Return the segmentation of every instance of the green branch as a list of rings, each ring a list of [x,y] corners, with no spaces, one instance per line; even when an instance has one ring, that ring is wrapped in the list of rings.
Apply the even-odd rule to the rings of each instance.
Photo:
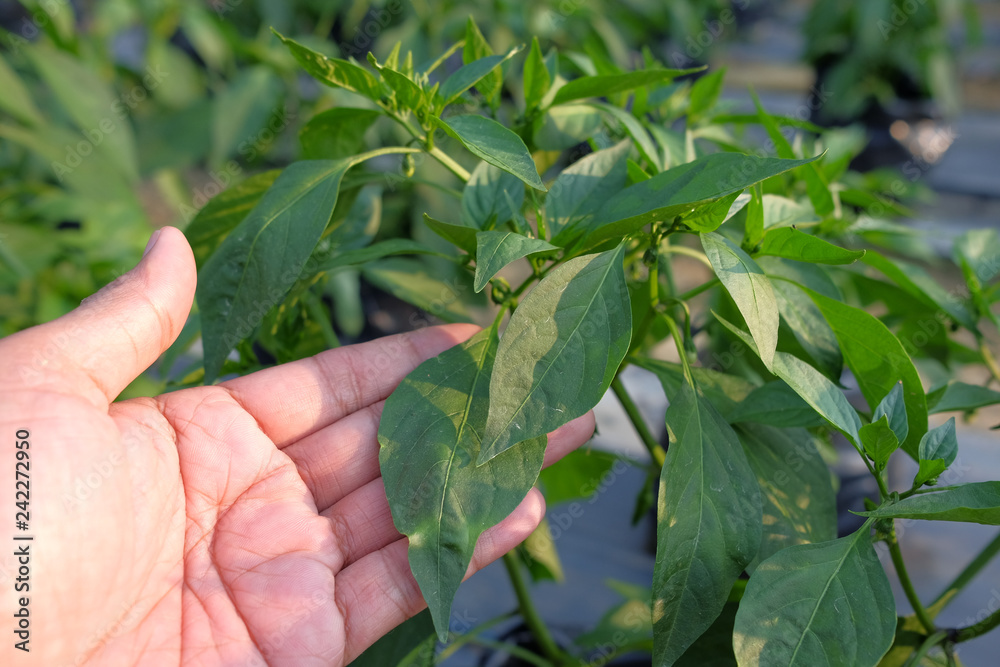
[[[563,664],[565,656],[556,643],[533,603],[519,563],[516,556],[512,552],[503,555],[503,561],[506,568],[517,598],[520,612],[526,624],[532,633],[544,655],[555,664]]]
[[[665,451],[647,426],[638,408],[625,388],[620,379],[619,375],[616,375],[611,384],[612,389],[627,414],[642,442],[650,454],[657,466],[662,467],[665,460]]]
[[[890,553],[896,572],[907,598],[914,610],[915,615],[930,636],[937,632],[934,623],[928,612],[921,602],[916,592],[905,565],[896,535],[894,520],[892,528],[886,541],[889,547]]]
[[[935,618],[951,601],[1000,551],[1000,534],[998,534],[954,580],[950,583],[927,609],[931,619]]]

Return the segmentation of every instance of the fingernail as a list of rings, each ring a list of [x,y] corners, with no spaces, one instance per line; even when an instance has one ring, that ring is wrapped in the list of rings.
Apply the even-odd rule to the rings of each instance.
[[[143,253],[144,258],[152,249],[156,243],[161,233],[162,229],[158,229],[153,232],[148,241]]]

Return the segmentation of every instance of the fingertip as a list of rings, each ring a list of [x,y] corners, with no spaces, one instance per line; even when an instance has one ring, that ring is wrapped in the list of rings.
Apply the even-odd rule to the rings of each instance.
[[[595,416],[592,410],[587,413],[565,424],[549,434],[543,467],[546,467],[556,462],[567,454],[590,440],[594,434],[596,426]]]

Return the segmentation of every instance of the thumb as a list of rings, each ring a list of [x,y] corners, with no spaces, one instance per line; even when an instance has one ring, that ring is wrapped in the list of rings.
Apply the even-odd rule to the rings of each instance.
[[[196,270],[192,251],[182,232],[173,227],[164,227],[154,232],[138,265],[82,302],[79,307],[57,320],[22,332],[8,339],[16,348],[12,351],[28,366],[27,371],[22,367],[21,380],[31,385],[59,383],[54,389],[78,391],[105,408],[131,382],[155,361],[179,335],[192,306],[196,282]]]

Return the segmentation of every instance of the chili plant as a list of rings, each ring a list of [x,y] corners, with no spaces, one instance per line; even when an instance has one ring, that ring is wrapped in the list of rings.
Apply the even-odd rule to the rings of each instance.
[[[409,538],[409,559],[439,640],[448,641],[451,605],[481,533],[511,512],[538,480],[548,433],[591,409],[610,388],[619,397],[649,453],[650,480],[658,482],[656,560],[649,594],[627,589],[634,622],[614,651],[649,650],[656,666],[714,658],[743,665],[899,665],[941,650],[949,661],[955,645],[995,628],[1000,614],[970,627],[944,628],[934,618],[1000,547],[996,539],[932,605],[916,597],[893,526],[902,517],[1000,525],[1000,482],[962,483],[950,470],[958,448],[954,418],[931,429],[929,414],[970,411],[1000,401],[1000,371],[985,340],[995,328],[1000,241],[992,231],[959,236],[953,252],[965,284],[949,292],[913,261],[856,245],[906,237],[901,227],[840,200],[879,202],[846,167],[856,148],[840,134],[765,112],[735,113],[719,98],[723,75],[665,68],[648,55],[635,71],[597,69],[584,54],[543,53],[538,43],[495,55],[471,20],[464,40],[422,67],[399,48],[366,64],[327,57],[281,35],[304,70],[324,84],[355,93],[359,104],[322,111],[301,132],[309,159],[252,178],[212,200],[187,229],[201,264],[197,296],[204,344],[204,381],[257,366],[262,349],[279,359],[338,343],[330,318],[329,283],[339,272],[351,269],[446,320],[468,317],[460,306],[473,291],[489,295],[491,323],[470,339],[419,366],[388,397],[378,432],[381,472],[396,527]],[[417,238],[440,237],[439,244],[402,237],[372,241],[370,183],[402,191],[412,182],[453,196],[449,220],[423,213]],[[830,438],[845,438],[878,484],[859,529],[838,538],[831,475],[819,451]],[[521,650],[534,664],[579,665],[594,657],[583,637],[576,646],[559,646],[534,609],[519,560],[508,555],[507,567],[540,655]],[[658,375],[670,402],[664,417],[668,445],[653,436],[619,375],[630,364]],[[411,626],[393,635],[390,654],[433,663],[434,638]],[[917,368],[954,368],[969,363],[990,373],[982,386],[952,381],[925,387]],[[898,618],[888,579],[873,545],[885,541],[914,615]],[[886,470],[893,457],[911,457],[920,467],[914,479],[889,481]],[[775,156],[745,148],[741,137],[749,124],[764,128]],[[403,141],[364,152],[364,133],[377,123]],[[681,292],[675,267],[703,264],[704,280]],[[434,257],[469,282],[439,279],[421,260],[394,256]],[[575,475],[572,458],[547,473],[549,480]],[[858,388],[863,405],[849,403],[844,385]],[[673,362],[662,356],[663,340],[677,348]],[[383,170],[356,166],[381,160]],[[391,155],[403,164],[385,172]],[[864,309],[879,302],[881,318]]]

